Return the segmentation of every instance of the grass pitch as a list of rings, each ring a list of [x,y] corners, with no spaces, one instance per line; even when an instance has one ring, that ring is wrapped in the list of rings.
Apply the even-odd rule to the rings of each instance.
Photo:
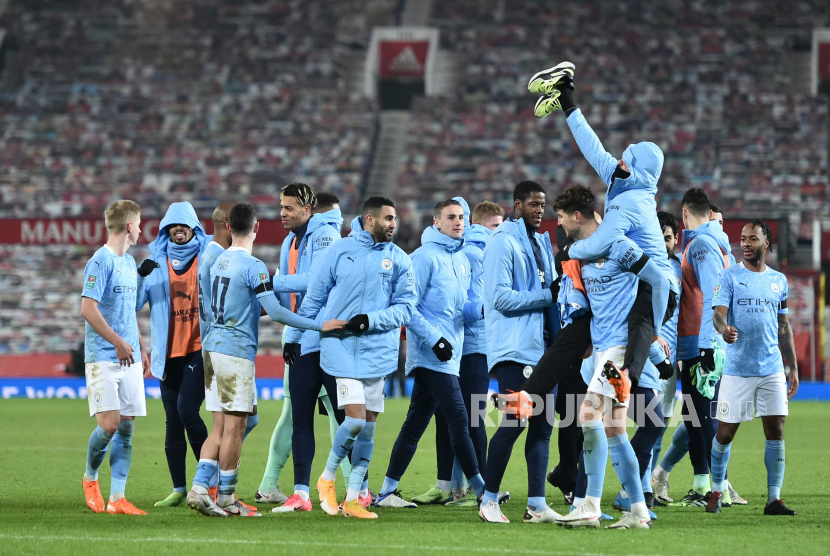
[[[302,554],[476,553],[541,554],[695,554],[721,553],[806,554],[827,553],[830,530],[830,470],[825,461],[830,452],[827,429],[830,418],[830,403],[792,403],[786,429],[787,466],[783,494],[787,504],[799,513],[795,518],[764,516],[766,473],[763,461],[764,441],[760,420],[742,426],[735,441],[729,467],[731,480],[750,505],[725,509],[720,516],[706,514],[702,508],[658,508],[658,519],[650,531],[565,530],[555,525],[526,525],[521,522],[526,500],[526,469],[521,438],[517,444],[502,488],[511,491],[512,499],[503,508],[510,525],[482,524],[475,508],[421,507],[413,510],[380,508],[378,521],[349,520],[325,515],[316,504],[312,514],[271,515],[269,506],[262,507],[265,515],[257,519],[220,519],[203,517],[183,506],[166,510],[152,505],[171,491],[164,450],[164,415],[161,402],[148,400],[148,417],[137,420],[132,468],[127,488],[128,499],[150,514],[145,517],[95,515],[85,507],[81,484],[87,440],[95,422],[88,416],[86,400],[0,400],[0,468],[3,480],[0,490],[0,554],[189,554],[271,552]],[[252,503],[264,467],[271,433],[281,411],[281,402],[267,401],[260,405],[260,423],[244,444],[238,495]],[[387,400],[387,413],[380,418],[370,476],[373,491],[380,486],[395,438],[406,413],[409,400]],[[400,487],[408,498],[426,491],[435,481],[434,433],[430,427]],[[326,417],[317,417],[317,456],[313,466],[312,484],[320,474],[330,446]],[[692,472],[687,458],[673,470],[671,495],[679,499],[691,485]],[[610,505],[619,487],[616,476],[608,466],[603,510],[616,516]],[[558,512],[566,513],[560,492],[548,486],[548,502]],[[290,459],[281,477],[284,491],[291,491],[293,470]],[[105,498],[109,490],[109,465],[105,462],[99,475]],[[551,467],[558,459],[555,437],[551,439]],[[189,479],[195,470],[195,460],[188,457]],[[338,474],[339,497],[343,497],[343,484]],[[669,443],[672,429],[668,430],[664,445]]]

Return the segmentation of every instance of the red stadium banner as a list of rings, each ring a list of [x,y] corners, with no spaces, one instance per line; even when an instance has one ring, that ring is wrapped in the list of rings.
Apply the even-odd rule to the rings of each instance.
[[[379,44],[379,74],[381,78],[414,77],[424,77],[428,53],[430,44],[428,40],[382,40]]]

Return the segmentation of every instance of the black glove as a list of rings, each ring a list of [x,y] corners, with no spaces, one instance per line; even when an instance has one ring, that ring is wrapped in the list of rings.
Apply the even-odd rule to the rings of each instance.
[[[448,340],[443,337],[441,337],[438,341],[432,348],[433,351],[439,360],[439,361],[444,362],[448,361],[452,358],[453,354],[453,347]]]
[[[559,101],[562,109],[566,116],[576,109],[576,105],[574,103],[572,92],[574,88],[572,80],[567,80],[563,86],[557,87],[560,91]]]
[[[142,277],[148,276],[154,269],[159,268],[159,264],[155,261],[151,259],[145,259],[139,266],[137,269],[137,273]]]
[[[561,248],[558,253],[557,255],[560,259],[562,262],[569,261],[570,259],[569,254],[568,252],[572,244],[573,243],[569,243]]]
[[[715,370],[714,351],[711,347],[706,349],[700,349],[700,357],[701,371],[707,374]]]
[[[656,365],[659,373],[659,378],[662,380],[667,380],[671,378],[673,374],[674,370],[669,359],[665,359],[664,361]]]
[[[344,326],[344,329],[352,332],[356,334],[361,334],[367,332],[369,328],[369,319],[367,314],[358,314],[350,319]]]
[[[288,365],[294,365],[295,361],[301,354],[301,347],[299,343],[286,343],[283,348],[283,357]]]

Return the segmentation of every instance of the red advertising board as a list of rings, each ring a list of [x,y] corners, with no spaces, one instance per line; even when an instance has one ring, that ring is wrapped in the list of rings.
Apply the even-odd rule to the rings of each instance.
[[[819,81],[830,81],[830,43],[820,43],[818,47],[818,71]]]
[[[381,78],[412,77],[424,77],[427,57],[429,50],[429,40],[382,40],[379,44],[379,74]]]

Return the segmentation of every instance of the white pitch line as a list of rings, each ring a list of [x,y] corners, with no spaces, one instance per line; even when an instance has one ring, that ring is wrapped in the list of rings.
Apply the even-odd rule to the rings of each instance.
[[[42,541],[108,542],[131,543],[137,542],[162,543],[220,544],[239,545],[274,545],[364,549],[368,548],[365,543],[320,542],[282,540],[274,539],[262,540],[206,538],[199,539],[171,537],[150,537],[138,538],[53,535],[24,535],[0,534],[0,539]],[[412,550],[458,552],[470,552],[469,546],[398,545],[372,543],[371,548],[412,551]],[[550,551],[542,549],[524,549],[516,547],[500,548],[481,546],[474,549],[476,552],[503,553],[569,555],[574,551]],[[585,556],[611,556],[605,553],[597,553],[579,552]],[[642,552],[638,554],[625,556],[642,556]]]

